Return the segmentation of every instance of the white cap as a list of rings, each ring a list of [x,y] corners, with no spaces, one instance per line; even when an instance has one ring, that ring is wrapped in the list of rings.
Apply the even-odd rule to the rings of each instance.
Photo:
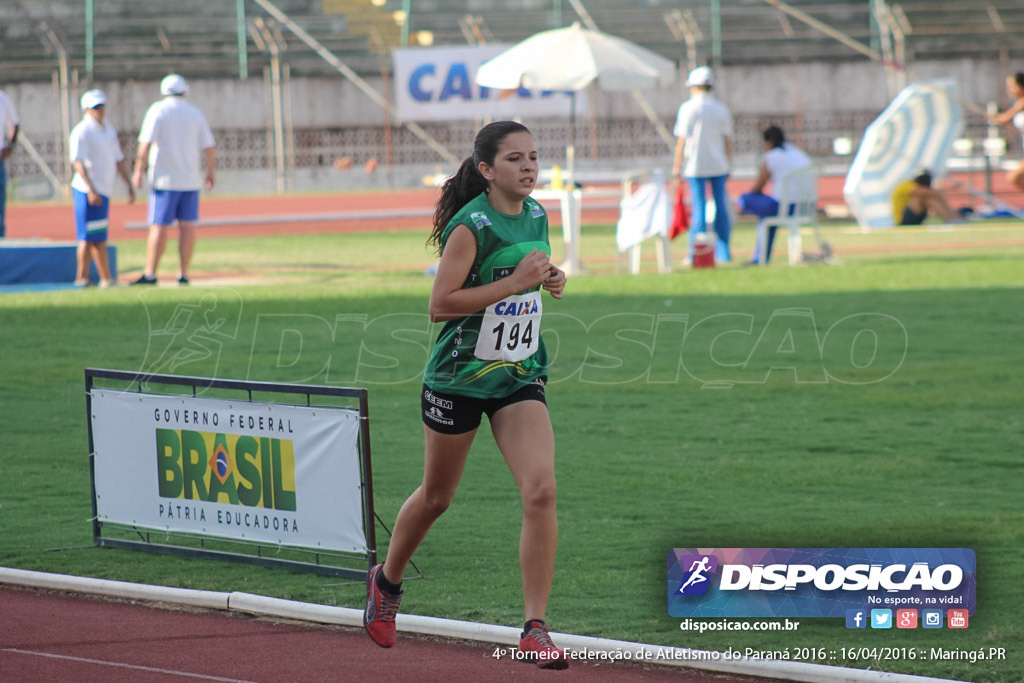
[[[708,67],[702,66],[691,70],[686,81],[686,85],[690,87],[699,86],[712,86],[714,81],[712,70]]]
[[[83,110],[92,109],[106,104],[106,97],[102,90],[94,89],[84,92],[80,99],[80,105]]]
[[[184,77],[178,74],[170,74],[161,80],[160,89],[161,94],[166,95],[183,95],[188,91],[189,87]]]

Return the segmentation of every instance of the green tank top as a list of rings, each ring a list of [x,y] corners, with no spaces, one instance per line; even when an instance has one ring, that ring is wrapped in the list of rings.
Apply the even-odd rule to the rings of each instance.
[[[472,315],[444,322],[425,370],[424,383],[433,391],[483,398],[499,398],[507,396],[533,381],[547,378],[547,353],[540,335],[541,293],[539,286],[508,298]],[[551,255],[546,211],[532,198],[524,198],[522,214],[515,216],[504,215],[490,206],[485,192],[464,206],[450,221],[441,236],[442,252],[452,231],[459,225],[466,225],[476,237],[477,255],[463,288],[480,286],[511,275],[520,260],[534,248]]]

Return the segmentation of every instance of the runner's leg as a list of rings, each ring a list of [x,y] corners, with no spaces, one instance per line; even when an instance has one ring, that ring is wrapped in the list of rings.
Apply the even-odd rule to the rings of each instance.
[[[553,578],[558,537],[556,510],[556,487],[554,467],[554,437],[547,406],[541,401],[525,400],[501,408],[491,417],[491,428],[498,446],[520,490],[523,510],[523,522],[520,540],[520,554],[526,619],[544,620]]]
[[[388,548],[387,558],[384,563],[384,576],[391,582],[397,584],[401,582],[408,563],[432,525],[449,507],[461,478],[469,451],[477,430],[457,435],[448,435],[424,427],[425,437],[424,470],[423,481],[404,503],[398,514]]]

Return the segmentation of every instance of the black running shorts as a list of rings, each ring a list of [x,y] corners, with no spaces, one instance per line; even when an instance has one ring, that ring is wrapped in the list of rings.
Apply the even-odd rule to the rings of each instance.
[[[546,404],[544,379],[532,382],[506,397],[485,399],[453,394],[434,392],[424,384],[421,397],[422,418],[425,425],[435,431],[446,434],[461,434],[475,430],[480,426],[483,414],[487,414],[490,420],[500,408],[526,400],[536,400]]]

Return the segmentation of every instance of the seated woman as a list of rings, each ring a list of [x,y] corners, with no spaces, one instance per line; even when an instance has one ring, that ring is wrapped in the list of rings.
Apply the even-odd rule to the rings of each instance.
[[[895,225],[921,225],[930,212],[935,212],[945,223],[957,223],[962,222],[961,217],[951,209],[942,194],[931,186],[932,178],[929,172],[925,171],[914,178],[898,184],[893,191],[893,217]]]
[[[737,202],[738,211],[759,217],[758,239],[751,264],[755,265],[759,264],[762,250],[760,220],[779,214],[779,194],[781,187],[780,180],[783,175],[791,171],[811,166],[811,161],[807,154],[786,140],[782,128],[772,125],[763,132],[763,143],[766,150],[757,179],[750,192],[741,195]],[[778,226],[774,225],[767,230],[764,264],[769,262]],[[770,181],[772,193],[765,195],[763,190]]]

